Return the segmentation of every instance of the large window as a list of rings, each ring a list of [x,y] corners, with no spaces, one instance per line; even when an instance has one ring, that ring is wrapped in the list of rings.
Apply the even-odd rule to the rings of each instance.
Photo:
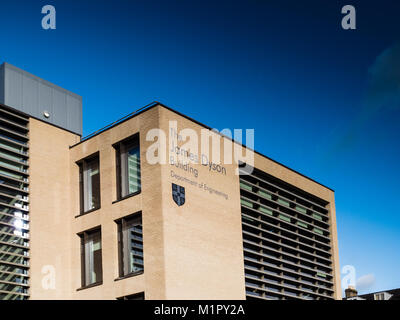
[[[84,287],[95,284],[98,284],[102,282],[102,257],[101,236],[101,232],[99,228],[95,230],[85,232],[80,235],[81,239],[81,254],[82,276],[82,287]]]
[[[100,208],[100,181],[99,162],[99,158],[98,154],[81,161],[78,164],[80,168],[80,181],[81,209],[81,213],[83,213]]]
[[[120,199],[140,192],[141,188],[140,160],[139,135],[132,136],[133,137],[123,141],[113,146],[116,148],[117,156],[117,174],[118,198]]]
[[[120,277],[123,277],[143,271],[144,267],[143,262],[143,242],[142,219],[140,212],[129,217],[121,219],[117,221],[118,226],[119,250],[119,265]]]

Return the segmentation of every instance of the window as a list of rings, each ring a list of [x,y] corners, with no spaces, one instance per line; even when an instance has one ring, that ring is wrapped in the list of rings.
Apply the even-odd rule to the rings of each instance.
[[[291,218],[285,215],[281,214],[280,213],[278,217],[282,220],[290,223],[291,222]]]
[[[118,226],[119,260],[119,265],[120,277],[122,277],[140,272],[144,270],[143,259],[143,242],[142,219],[141,213],[138,213],[126,218],[123,218],[117,221]]]
[[[253,208],[253,203],[244,199],[241,199],[241,204],[246,206],[249,207]]]
[[[297,225],[298,225],[304,228],[308,228],[308,225],[307,224],[300,221],[297,221]]]
[[[278,199],[278,203],[283,204],[281,205],[288,206],[288,208],[290,204],[289,201],[279,198]]]
[[[144,292],[140,293],[134,294],[126,296],[124,296],[116,299],[119,300],[145,300],[145,296]]]
[[[391,300],[389,299],[393,296],[387,292],[383,292],[381,293],[376,293],[374,296],[375,300]]]
[[[141,188],[140,156],[139,136],[138,134],[133,137],[123,141],[115,145],[114,146],[116,150],[117,158],[117,174],[118,198],[120,199],[140,192]]]
[[[323,220],[322,216],[318,214],[314,213],[312,215],[313,219],[314,218],[321,221]]]
[[[315,227],[313,230],[315,230],[313,231],[321,235],[325,235],[324,234],[323,230],[320,229]]]
[[[100,208],[100,181],[99,162],[99,158],[98,154],[97,154],[78,163],[80,170],[80,184],[81,206],[81,213],[83,213],[96,209]]]
[[[101,233],[100,228],[96,230],[90,231],[85,232],[80,235],[81,239],[81,255],[82,277],[82,287],[84,287],[95,284],[100,284],[102,281],[102,260],[101,237]]]
[[[270,193],[262,191],[263,190],[259,190],[258,193],[263,197],[267,199],[273,200],[272,199],[272,195]]]
[[[375,300],[384,300],[384,295],[379,293],[380,294],[375,294]]]
[[[305,214],[307,213],[307,212],[306,208],[304,208],[300,206],[296,205],[295,208],[298,212]]]
[[[241,188],[246,190],[248,191],[252,191],[252,186],[247,184],[243,182],[240,182],[240,186]]]
[[[259,209],[260,211],[267,214],[272,216],[273,214],[272,210],[269,209],[265,207],[260,206]]]

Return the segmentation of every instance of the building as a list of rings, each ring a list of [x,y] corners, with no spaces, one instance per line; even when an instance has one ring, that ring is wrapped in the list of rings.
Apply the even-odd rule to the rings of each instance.
[[[377,292],[359,295],[357,291],[354,287],[350,286],[345,290],[345,298],[342,299],[345,300],[400,300],[400,288]]]
[[[67,91],[9,65],[3,65],[0,80],[0,189],[0,299],[271,299],[341,299],[334,191],[307,177],[237,143],[202,124],[159,103],[155,102],[121,119],[85,138],[81,138],[81,98]],[[206,154],[215,145],[228,155],[237,150],[242,158],[229,164],[213,162]],[[187,128],[199,136],[208,135],[205,149],[188,148],[181,137]],[[166,163],[151,163],[149,154],[162,158],[164,149],[154,147],[163,145],[163,135],[154,135],[153,128],[167,134],[169,156]],[[252,165],[245,162],[247,153],[253,155]],[[184,157],[194,161],[180,163]],[[10,76],[10,70],[18,74]]]

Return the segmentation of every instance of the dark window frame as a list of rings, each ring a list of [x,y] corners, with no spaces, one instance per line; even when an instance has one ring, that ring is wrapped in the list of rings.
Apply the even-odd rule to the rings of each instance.
[[[100,156],[100,152],[98,151],[76,162],[79,168],[79,187],[80,207],[79,214],[78,216],[87,214],[88,213],[98,210],[101,208],[101,185]],[[98,205],[93,208],[86,210],[85,211],[84,199],[85,195],[84,193],[85,189],[84,182],[84,169],[88,162],[92,161],[97,158],[98,162],[99,178],[99,184]]]
[[[145,300],[145,291],[137,293],[128,295],[127,295],[117,298],[117,300]]]
[[[103,283],[103,253],[102,238],[101,225],[93,228],[86,230],[77,234],[80,238],[81,262],[81,287],[77,290],[80,290],[100,285]],[[100,278],[98,281],[88,284],[86,282],[86,250],[85,245],[88,237],[93,235],[95,233],[99,233],[100,239],[100,255],[101,259],[100,270],[101,270],[100,274]]]
[[[134,276],[139,275],[144,273],[144,264],[143,231],[143,219],[142,212],[140,211],[133,214],[115,220],[117,227],[118,251],[118,264],[119,276],[118,280]],[[125,272],[124,263],[124,258],[125,250],[123,244],[123,236],[124,238],[123,231],[124,227],[133,220],[137,220],[136,219],[140,220],[140,224],[142,227],[142,248],[141,250],[143,254],[143,268],[140,270],[129,272]]]
[[[115,156],[116,162],[116,167],[117,189],[117,200],[112,203],[114,203],[136,195],[141,193],[142,188],[141,179],[141,170],[142,166],[140,152],[141,152],[140,141],[140,137],[139,133],[136,133],[112,145],[115,150],[116,158]],[[122,184],[123,183],[121,161],[122,161],[121,156],[121,152],[125,147],[125,145],[136,144],[139,149],[139,166],[140,168],[139,173],[140,185],[139,190],[135,191],[136,192],[128,193],[123,195]]]

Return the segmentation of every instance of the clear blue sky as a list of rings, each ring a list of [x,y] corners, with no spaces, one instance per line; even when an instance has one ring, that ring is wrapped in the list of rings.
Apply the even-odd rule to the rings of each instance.
[[[84,134],[88,134],[154,100],[158,100],[173,108],[215,128],[254,128],[256,150],[336,190],[336,202],[341,266],[351,264],[356,268],[360,292],[367,292],[400,287],[400,249],[399,174],[400,152],[399,148],[400,92],[400,6],[393,1],[225,1],[84,1],[37,1],[5,0],[1,2],[0,21],[0,61],[6,61],[83,96]],[[57,29],[52,31],[41,30],[41,7],[46,4],[54,4],[57,11]],[[341,7],[346,4],[354,4],[357,11],[357,29],[344,31],[341,27]]]

